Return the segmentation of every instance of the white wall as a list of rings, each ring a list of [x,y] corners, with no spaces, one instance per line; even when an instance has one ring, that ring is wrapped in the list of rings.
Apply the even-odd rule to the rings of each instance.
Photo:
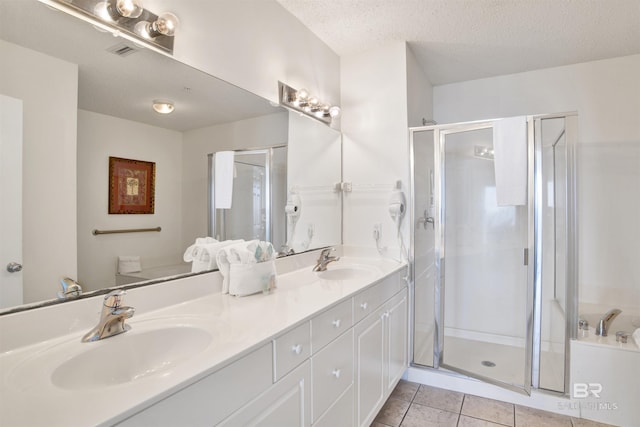
[[[24,100],[23,161],[28,167],[23,168],[23,264],[24,302],[31,302],[54,298],[60,287],[57,280],[65,276],[77,277],[76,240],[76,154],[76,122],[78,66],[0,40],[1,74],[0,93]]]
[[[579,115],[579,139],[577,159],[579,246],[580,303],[600,303],[640,312],[640,266],[636,254],[640,253],[640,227],[636,216],[640,209],[640,119],[640,87],[637,80],[640,73],[640,55],[624,57],[434,87],[434,117],[440,123],[446,123],[529,114],[577,111]]]
[[[372,50],[342,58],[341,68],[343,152],[343,180],[353,184],[353,191],[344,195],[344,242],[349,245],[376,246],[372,236],[374,224],[382,224],[380,247],[388,247],[386,255],[398,258],[400,254],[396,228],[389,214],[388,208],[390,195],[396,180],[402,180],[402,187],[409,203],[409,155],[408,126],[422,125],[422,118],[431,119],[431,84],[405,42],[392,42]],[[402,230],[404,245],[409,246],[409,214],[403,219]]]
[[[286,144],[288,137],[288,112],[284,112],[183,132],[182,171],[182,205],[184,209],[183,216],[182,245],[185,249],[194,242],[196,238],[205,236],[207,232],[207,200],[208,154],[220,151],[248,148],[258,148]]]
[[[289,116],[289,141],[287,171],[288,191],[294,190],[300,199],[300,214],[294,228],[290,224],[287,236],[289,245],[297,253],[312,248],[324,247],[339,244],[341,240],[341,194],[333,189],[341,180],[341,136],[339,132],[313,119],[291,112]]]
[[[277,80],[282,81],[297,89],[304,87],[324,101],[340,104],[339,57],[296,18],[274,0],[247,1],[227,0],[204,1],[196,0],[147,0],[144,7],[153,11],[173,11],[179,18],[181,24],[175,39],[174,57],[179,60],[268,99],[277,102],[278,98]]]
[[[182,133],[83,110],[78,110],[78,175],[83,178],[78,180],[78,279],[84,290],[93,290],[115,285],[117,255],[140,255],[143,268],[181,263],[185,247],[181,246],[182,222]],[[154,214],[108,214],[109,156],[156,162],[155,205]],[[132,233],[94,236],[90,231],[97,229],[151,228],[161,226],[162,232]]]

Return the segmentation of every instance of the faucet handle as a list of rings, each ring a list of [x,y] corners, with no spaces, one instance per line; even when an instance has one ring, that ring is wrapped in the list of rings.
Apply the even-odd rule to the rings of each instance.
[[[110,308],[117,309],[121,306],[122,300],[124,296],[127,292],[123,289],[117,289],[110,292],[104,297],[104,301],[103,306]]]

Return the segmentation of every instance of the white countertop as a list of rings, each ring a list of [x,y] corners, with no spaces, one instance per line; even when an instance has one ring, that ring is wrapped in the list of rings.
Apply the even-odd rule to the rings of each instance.
[[[333,281],[319,279],[310,266],[278,276],[278,288],[269,295],[260,294],[239,298],[217,292],[146,312],[139,311],[127,322],[133,328],[124,334],[92,343],[79,342],[86,330],[78,331],[6,351],[0,354],[0,373],[2,377],[2,389],[0,393],[0,426],[34,426],[109,425],[122,420],[225,366],[270,341],[272,337],[293,327],[336,303],[350,297],[406,265],[397,262],[378,258],[343,257],[336,265],[365,264],[376,268],[375,276],[364,279]],[[152,328],[170,326],[196,326],[209,332],[215,338],[207,348],[162,374],[149,376],[123,384],[83,390],[67,390],[55,386],[50,379],[51,366],[59,364],[61,360],[47,360],[36,369],[23,369],[30,360],[59,345],[65,352],[55,352],[59,358],[75,354],[91,346],[107,346],[125,335],[134,336]],[[211,280],[213,274],[219,279],[219,273],[211,273],[189,278],[190,282]],[[183,278],[166,285],[173,292],[180,293]],[[97,323],[101,298],[95,298],[96,318]],[[142,289],[138,292],[150,292],[145,297],[154,299],[153,289]]]

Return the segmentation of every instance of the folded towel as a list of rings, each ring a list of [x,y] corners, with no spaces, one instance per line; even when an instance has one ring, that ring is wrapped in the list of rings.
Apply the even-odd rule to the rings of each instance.
[[[193,252],[192,272],[196,272],[212,270],[218,268],[217,261],[217,255],[218,251],[227,246],[242,242],[242,240],[228,240],[225,241],[207,244],[196,245],[192,252]]]
[[[496,196],[498,206],[526,205],[527,199],[527,124],[525,115],[494,121],[493,136],[494,162],[496,185]]]
[[[118,274],[123,274],[139,272],[141,271],[141,265],[140,256],[118,256],[118,260],[117,269]]]
[[[218,266],[223,277],[222,293],[231,293],[235,295],[246,295],[263,290],[269,290],[275,287],[275,260],[276,254],[271,243],[255,240],[242,242],[224,247],[217,252],[216,259]],[[255,266],[261,263],[274,263],[270,266]]]
[[[216,153],[215,152],[214,189],[214,204],[216,209],[230,209],[232,204],[232,198],[234,171],[234,151],[221,151]]]
[[[195,243],[187,248],[183,256],[183,260],[186,262],[190,262],[194,260],[194,251],[198,246],[216,243],[219,241],[211,237],[205,237],[203,238],[196,238]]]

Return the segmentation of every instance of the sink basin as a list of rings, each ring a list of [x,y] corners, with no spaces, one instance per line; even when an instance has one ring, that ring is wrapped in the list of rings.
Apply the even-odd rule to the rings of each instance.
[[[17,390],[25,392],[35,392],[49,386],[64,390],[87,391],[135,382],[147,378],[168,376],[175,368],[189,362],[191,358],[206,350],[223,331],[212,331],[202,328],[197,322],[191,323],[168,318],[159,320],[132,322],[132,329],[125,333],[94,342],[84,343],[77,337],[50,345],[24,359],[14,367],[8,377],[9,382]]]
[[[51,378],[53,384],[64,389],[80,389],[95,388],[131,382],[148,376],[161,374],[187,359],[191,355],[205,349],[211,342],[212,336],[202,329],[191,327],[173,327],[164,329],[152,330],[136,334],[126,334],[102,340],[101,346],[89,349],[66,361],[53,371]],[[95,343],[85,343],[87,347]]]
[[[376,274],[376,270],[372,266],[358,265],[348,265],[344,266],[336,265],[330,265],[326,271],[320,272],[317,273],[319,278],[324,280],[335,281],[357,280],[362,279],[368,279],[372,277]]]

